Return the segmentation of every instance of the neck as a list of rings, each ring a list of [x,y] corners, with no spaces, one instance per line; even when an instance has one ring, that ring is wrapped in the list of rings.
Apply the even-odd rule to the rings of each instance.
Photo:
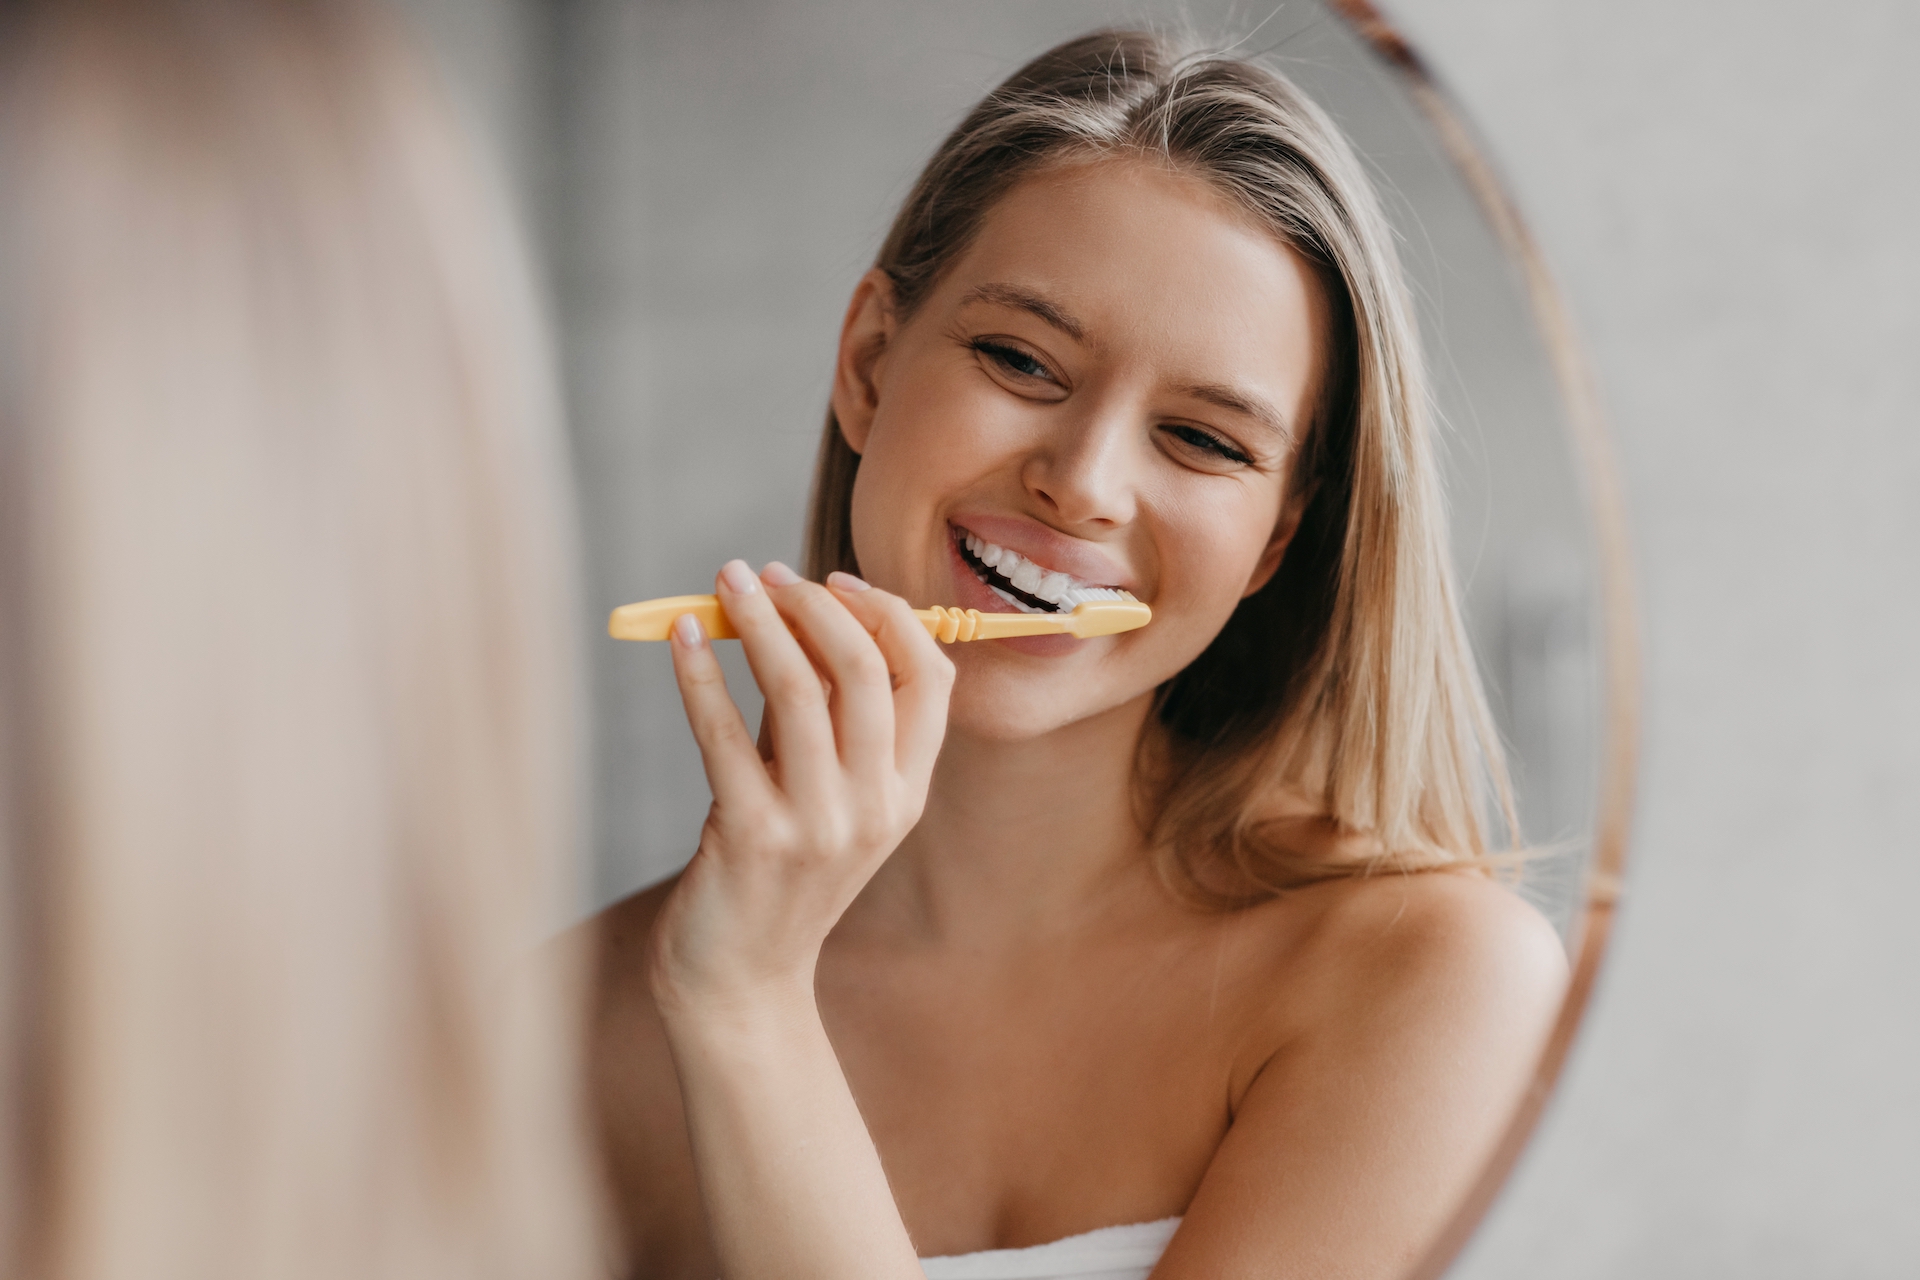
[[[1070,929],[1140,884],[1150,874],[1132,800],[1135,750],[1152,703],[1151,694],[1037,738],[1015,742],[979,738],[951,728],[934,774],[923,818],[870,883],[855,911],[868,922],[940,940],[963,936],[984,941],[1011,933],[1029,939]]]

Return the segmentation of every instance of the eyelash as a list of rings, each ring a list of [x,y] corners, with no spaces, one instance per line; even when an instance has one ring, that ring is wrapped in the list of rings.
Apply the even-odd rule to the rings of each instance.
[[[976,339],[971,344],[976,351],[995,361],[1010,372],[1023,377],[1052,379],[1051,372],[1038,360],[1024,351],[984,339]],[[1034,367],[1030,369],[1018,367],[1021,361]]]
[[[974,339],[970,345],[978,352],[1017,376],[1053,380],[1050,371],[1036,358],[1021,350],[984,339]],[[1196,427],[1177,425],[1163,428],[1187,446],[1214,453],[1222,458],[1240,465],[1250,465],[1253,458],[1213,434]],[[1020,368],[1022,363],[1032,365],[1032,369]]]
[[[1173,425],[1163,428],[1189,446],[1213,452],[1225,459],[1243,465],[1250,465],[1253,461],[1251,457],[1218,437],[1198,428],[1184,425]]]

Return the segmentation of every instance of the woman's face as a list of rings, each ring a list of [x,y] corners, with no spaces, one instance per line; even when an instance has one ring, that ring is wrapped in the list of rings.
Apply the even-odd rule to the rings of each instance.
[[[1120,587],[1153,607],[1153,623],[1132,633],[1081,641],[1062,636],[955,645],[954,730],[997,739],[1029,738],[1143,696],[1188,664],[1222,628],[1239,600],[1270,578],[1299,514],[1283,508],[1295,446],[1307,422],[1323,361],[1324,304],[1308,264],[1195,178],[1142,162],[1103,161],[1049,170],[1020,184],[989,213],[975,242],[904,323],[895,313],[885,276],[872,272],[855,295],[843,337],[832,401],[850,446],[863,455],[852,502],[853,541],[864,577],[920,606],[939,604],[1003,612],[1044,606],[1078,587]]]

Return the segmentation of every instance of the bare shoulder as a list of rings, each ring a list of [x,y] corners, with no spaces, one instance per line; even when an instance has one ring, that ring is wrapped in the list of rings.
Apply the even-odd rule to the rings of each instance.
[[[654,922],[678,880],[676,875],[632,894],[611,905],[576,928],[568,940],[569,944],[589,949],[594,956],[595,992],[602,998],[631,991],[646,995],[648,947]]]
[[[1531,1044],[1552,1020],[1565,990],[1569,970],[1564,947],[1548,920],[1514,891],[1484,876],[1464,871],[1382,875],[1328,882],[1297,891],[1256,910],[1273,914],[1275,927],[1261,932],[1280,941],[1264,955],[1293,997],[1276,1010],[1275,1041],[1340,1028],[1367,1039],[1384,1032],[1440,1046],[1461,1036]]]
[[[587,1050],[590,1099],[615,1218],[626,1247],[628,1274],[663,1277],[709,1275],[716,1271],[708,1252],[675,1066],[647,979],[649,947],[653,926],[676,881],[671,879],[626,897],[577,927],[561,944],[588,952],[592,1009]]]
[[[1482,875],[1463,872],[1430,872],[1415,874],[1389,874],[1328,884],[1324,902],[1317,906],[1307,959],[1326,965],[1333,979],[1363,984],[1406,981],[1511,988],[1516,996],[1536,987],[1558,992],[1567,975],[1564,946],[1544,916],[1515,892]]]
[[[1568,971],[1559,938],[1541,915],[1511,891],[1477,874],[1444,872],[1348,879],[1295,890],[1250,910],[1235,925],[1238,975],[1250,993],[1248,1032],[1233,1066],[1230,1127],[1156,1276],[1195,1277],[1232,1273],[1247,1256],[1289,1257],[1313,1274],[1405,1274],[1467,1188],[1515,1112],[1560,1006]]]
[[[648,978],[649,944],[654,923],[675,882],[671,879],[624,898],[578,926],[561,944],[584,953],[582,964],[588,974],[591,1007],[589,1059],[604,1120],[609,1112],[632,1112],[639,1091],[651,1100],[667,1095],[677,1107],[677,1085]]]

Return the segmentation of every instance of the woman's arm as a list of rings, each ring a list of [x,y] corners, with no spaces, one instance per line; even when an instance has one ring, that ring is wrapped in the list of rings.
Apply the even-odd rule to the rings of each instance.
[[[794,991],[786,998],[738,1005],[725,1017],[676,1018],[668,1026],[712,1242],[726,1280],[786,1276],[871,1280],[920,1280],[922,1272],[861,1116],[813,1004],[810,991]]]
[[[737,560],[723,569],[716,589],[767,700],[766,727],[758,749],[727,692],[717,660],[696,627],[675,627],[675,671],[715,798],[697,850],[652,930],[651,983],[680,1080],[696,1168],[721,1273],[730,1280],[777,1276],[845,1280],[906,1280],[922,1274],[872,1143],[822,1025],[814,1000],[814,970],[824,937],[919,816],[944,728],[953,667],[901,600],[837,574],[829,591],[775,564],[758,580]]]
[[[1468,1190],[1521,1100],[1565,990],[1566,964],[1560,941],[1543,918],[1514,894],[1480,877],[1441,873],[1332,883],[1301,891],[1325,902],[1306,943],[1285,957],[1286,999],[1235,1079],[1233,1121],[1154,1277],[1158,1280],[1221,1280],[1228,1277],[1363,1277],[1399,1280],[1423,1254]]]

